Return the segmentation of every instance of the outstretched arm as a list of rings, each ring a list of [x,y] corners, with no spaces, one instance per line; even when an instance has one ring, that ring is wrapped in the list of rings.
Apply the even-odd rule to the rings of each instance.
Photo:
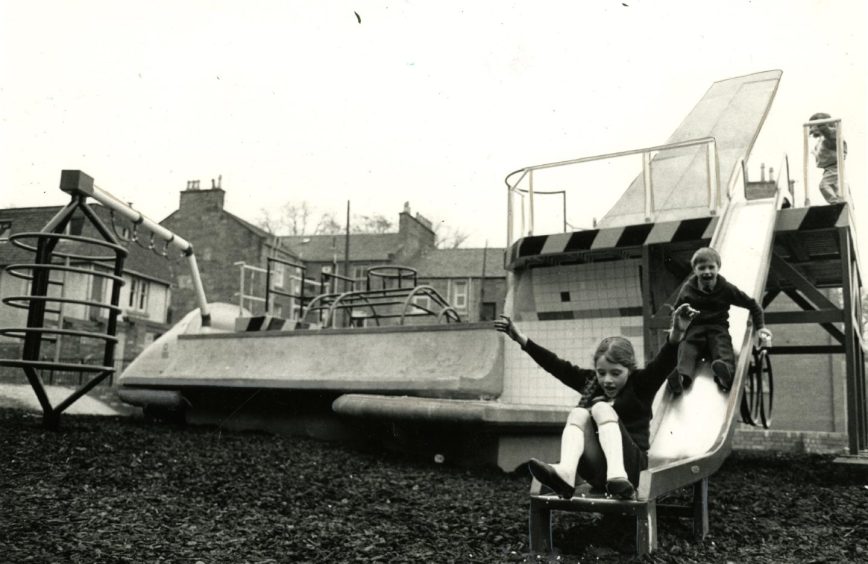
[[[502,315],[494,323],[495,329],[505,334],[511,339],[519,343],[524,351],[531,356],[538,365],[566,385],[581,392],[589,379],[595,377],[595,371],[578,367],[567,361],[560,358],[554,353],[537,344],[529,339],[519,330],[508,316]]]
[[[678,345],[684,338],[690,324],[699,311],[691,307],[687,302],[677,307],[673,312],[667,341],[658,352],[654,359],[649,362],[642,371],[642,377],[636,379],[636,391],[641,397],[652,398],[668,375],[676,368]]]

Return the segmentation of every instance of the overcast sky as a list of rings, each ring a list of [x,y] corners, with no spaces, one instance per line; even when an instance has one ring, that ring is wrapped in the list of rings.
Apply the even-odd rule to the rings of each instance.
[[[260,218],[262,209],[305,200],[319,211],[343,216],[348,198],[355,214],[381,213],[394,220],[407,200],[415,211],[470,234],[467,246],[504,245],[506,213],[504,175],[523,166],[663,143],[714,81],[777,68],[784,76],[751,160],[751,173],[758,176],[760,161],[777,168],[783,153],[788,153],[801,191],[801,123],[818,110],[842,118],[851,153],[846,170],[858,204],[868,205],[865,195],[866,63],[865,1],[672,1],[496,2],[256,1],[19,1],[0,2],[0,207],[64,204],[68,198],[57,189],[61,168],[84,169],[102,187],[158,221],[173,211],[188,179],[200,179],[203,187],[222,174],[227,209],[252,222]],[[575,203],[594,196],[594,190],[623,190],[627,185],[620,181],[570,196]],[[571,209],[569,222],[583,225],[588,219]],[[813,200],[823,202],[811,181]],[[865,249],[868,225],[860,233]]]

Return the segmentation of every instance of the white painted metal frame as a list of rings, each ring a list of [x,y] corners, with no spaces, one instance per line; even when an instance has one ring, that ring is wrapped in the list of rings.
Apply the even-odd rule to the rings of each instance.
[[[166,241],[167,246],[171,245],[182,252],[186,257],[189,263],[196,297],[204,325],[208,325],[210,321],[210,313],[192,244],[130,206],[116,198],[112,194],[94,185],[88,195],[99,202],[137,225],[141,225],[158,237]]]
[[[536,165],[519,169],[507,175],[505,181],[507,185],[507,247],[514,242],[514,204],[513,199],[515,192],[522,196],[517,187],[526,177],[528,180],[528,217],[525,225],[524,206],[520,207],[522,215],[520,230],[523,236],[531,236],[534,232],[534,196],[533,175],[534,171],[567,166],[640,154],[643,156],[643,176],[645,191],[645,216],[647,223],[655,220],[655,206],[651,173],[652,153],[674,149],[702,145],[706,146],[707,179],[709,212],[713,215],[721,205],[719,164],[717,154],[716,140],[711,136],[696,139],[661,145]],[[520,174],[517,180],[511,183],[510,178],[516,174]]]

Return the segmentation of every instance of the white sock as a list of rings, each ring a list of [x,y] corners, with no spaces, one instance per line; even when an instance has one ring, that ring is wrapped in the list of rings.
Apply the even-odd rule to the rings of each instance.
[[[578,463],[584,449],[584,431],[576,425],[570,424],[566,425],[562,434],[560,463],[552,465],[560,477],[566,481],[569,485],[575,485],[576,475]]]
[[[598,433],[600,444],[606,459],[607,467],[607,481],[617,478],[627,478],[627,474],[624,466],[622,440],[620,427],[617,420],[598,423]]]

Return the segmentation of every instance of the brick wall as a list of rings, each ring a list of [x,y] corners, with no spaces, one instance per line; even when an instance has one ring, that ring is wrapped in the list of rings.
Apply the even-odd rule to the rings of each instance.
[[[773,451],[820,454],[838,454],[847,451],[848,441],[846,433],[809,431],[789,431],[757,429],[746,425],[740,425],[736,430],[733,441],[733,448],[737,450],[758,451]]]
[[[401,236],[401,246],[397,251],[392,264],[401,264],[415,257],[424,249],[434,248],[435,240],[435,236],[433,231],[421,221],[406,211],[402,211],[399,216],[399,233]]]
[[[775,385],[774,398],[773,429],[780,430],[823,432],[846,432],[845,407],[846,374],[844,354],[806,355],[772,355],[771,360]],[[817,324],[769,325],[774,334],[774,346],[830,345],[839,344]],[[801,310],[787,296],[780,295],[768,306],[767,311],[794,311]],[[840,306],[840,290],[823,290],[824,294]]]
[[[238,303],[238,294],[240,287],[240,270],[234,263],[243,261],[247,264],[264,268],[269,249],[266,239],[223,209],[226,191],[217,188],[208,190],[186,190],[181,193],[179,209],[160,223],[193,244],[207,300],[211,302]],[[172,265],[177,287],[172,293],[171,305],[174,322],[197,306],[190,270],[187,262],[183,260]],[[279,258],[292,259],[289,254],[281,254]],[[264,298],[264,283],[258,293]]]

